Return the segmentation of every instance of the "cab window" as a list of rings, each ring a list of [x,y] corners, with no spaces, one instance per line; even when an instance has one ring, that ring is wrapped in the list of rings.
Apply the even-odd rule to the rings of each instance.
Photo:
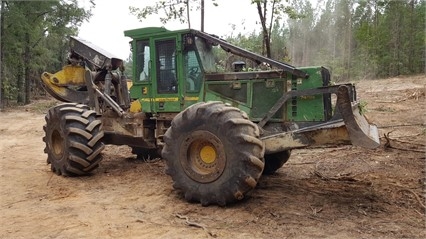
[[[184,75],[186,90],[188,92],[199,92],[201,85],[201,81],[202,77],[200,65],[195,51],[194,49],[189,49],[184,51]]]
[[[140,81],[148,80],[149,78],[149,72],[150,52],[149,41],[137,41],[137,55],[136,59],[137,71],[137,79]]]
[[[157,89],[158,93],[177,93],[176,60],[176,45],[175,40],[166,40],[164,41],[160,41],[156,42],[156,49],[157,55],[156,59],[157,67]]]

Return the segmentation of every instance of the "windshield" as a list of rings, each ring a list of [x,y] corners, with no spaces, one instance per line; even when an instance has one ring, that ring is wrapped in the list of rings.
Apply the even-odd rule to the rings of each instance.
[[[200,58],[201,59],[203,68],[206,73],[211,73],[216,72],[215,59],[214,54],[212,50],[212,46],[208,44],[202,39],[198,37],[196,37],[195,42],[196,42],[196,46],[198,50]]]

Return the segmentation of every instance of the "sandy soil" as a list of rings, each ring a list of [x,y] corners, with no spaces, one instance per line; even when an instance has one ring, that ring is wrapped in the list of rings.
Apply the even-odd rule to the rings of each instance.
[[[165,165],[163,161],[147,162],[135,159],[127,146],[107,146],[104,152],[104,160],[93,176],[76,178],[65,178],[53,174],[46,162],[46,156],[43,152],[44,144],[42,140],[45,109],[40,106],[47,102],[36,102],[29,106],[10,109],[0,113],[0,177],[1,197],[0,220],[0,238],[234,238],[425,238],[425,137],[426,133],[425,88],[426,80],[424,76],[358,82],[358,96],[368,103],[368,118],[379,126],[382,142],[381,148],[370,150],[348,146],[294,150],[288,163],[273,176],[263,177],[249,198],[235,205],[223,208],[215,206],[206,207],[185,202],[173,189],[171,178],[164,173]],[[385,133],[390,139],[390,145],[386,144]]]

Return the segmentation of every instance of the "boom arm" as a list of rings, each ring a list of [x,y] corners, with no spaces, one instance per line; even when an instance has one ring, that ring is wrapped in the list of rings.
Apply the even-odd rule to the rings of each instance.
[[[220,45],[224,50],[232,53],[239,56],[251,59],[255,61],[260,64],[260,63],[264,62],[283,70],[291,74],[301,78],[308,78],[309,76],[308,74],[288,64],[268,58],[246,50],[231,44],[217,37],[195,30],[191,30],[191,33],[197,36],[205,39],[212,43]]]

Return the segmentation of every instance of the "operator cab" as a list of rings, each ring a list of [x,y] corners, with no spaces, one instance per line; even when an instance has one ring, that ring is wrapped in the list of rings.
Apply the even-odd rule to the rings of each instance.
[[[133,85],[130,91],[131,99],[138,99],[142,106],[142,110],[145,112],[157,113],[162,112],[180,112],[181,110],[198,101],[202,85],[203,76],[205,72],[214,69],[214,57],[207,45],[203,40],[191,34],[189,30],[177,32],[173,32],[169,31],[164,28],[144,28],[126,31],[125,34],[133,39],[131,43],[134,66],[133,73]],[[203,68],[203,65],[208,67]]]

